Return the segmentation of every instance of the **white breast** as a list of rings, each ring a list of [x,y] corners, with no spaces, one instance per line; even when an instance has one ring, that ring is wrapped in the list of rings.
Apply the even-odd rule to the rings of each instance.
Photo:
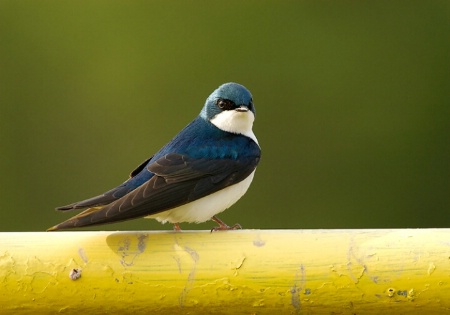
[[[240,199],[245,193],[249,187],[253,179],[255,171],[253,171],[249,176],[239,183],[227,187],[219,191],[192,202],[173,209],[162,212],[154,215],[148,216],[145,218],[153,218],[163,223],[169,222],[171,223],[190,222],[194,222],[198,223],[208,221],[215,215],[227,209]]]

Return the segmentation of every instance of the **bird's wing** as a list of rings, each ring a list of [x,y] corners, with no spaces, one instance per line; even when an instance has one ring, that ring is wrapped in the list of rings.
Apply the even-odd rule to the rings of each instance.
[[[139,186],[135,184],[132,179],[142,171],[153,157],[153,156],[143,162],[134,170],[130,174],[129,179],[122,184],[100,195],[84,200],[67,205],[56,208],[56,210],[65,211],[67,210],[82,209],[101,206],[111,203],[122,197]]]
[[[149,181],[115,201],[101,208],[89,209],[66,221],[50,229],[53,230],[116,222],[155,214],[193,201],[220,190],[226,187],[240,182],[252,173],[259,161],[259,157],[240,158],[239,160],[229,159],[197,159],[179,154],[167,154],[149,165],[148,170],[155,174]]]

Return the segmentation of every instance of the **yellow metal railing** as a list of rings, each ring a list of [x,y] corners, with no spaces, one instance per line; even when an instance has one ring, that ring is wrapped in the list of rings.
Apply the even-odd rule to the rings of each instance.
[[[0,233],[0,314],[54,314],[60,312],[64,314],[238,314],[448,314],[450,310],[450,229],[399,229],[395,230],[245,230],[220,232],[198,231],[168,232],[112,232]]]

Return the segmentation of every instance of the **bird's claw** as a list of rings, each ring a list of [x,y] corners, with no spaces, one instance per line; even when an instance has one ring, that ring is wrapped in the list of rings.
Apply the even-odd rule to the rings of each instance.
[[[229,226],[224,222],[217,217],[213,215],[212,220],[219,224],[219,226],[211,229],[211,232],[216,231],[231,230],[242,229],[242,227],[241,225],[237,223],[232,226]]]
[[[217,231],[230,230],[242,229],[242,226],[238,223],[237,223],[232,226],[224,225],[220,225],[211,229],[211,232]]]

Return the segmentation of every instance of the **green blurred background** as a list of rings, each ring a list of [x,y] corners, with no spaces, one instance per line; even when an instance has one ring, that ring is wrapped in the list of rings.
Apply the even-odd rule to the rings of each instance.
[[[246,228],[349,228],[450,227],[450,1],[296,1],[221,1],[0,1],[0,190],[1,194],[0,231],[41,231],[73,215],[54,212],[55,207],[99,194],[124,181],[131,170],[161,147],[198,114],[207,96],[221,83],[233,81],[246,85],[253,94],[257,112],[254,129],[264,152],[251,188],[243,199],[220,216],[228,224],[240,223]],[[140,219],[93,229],[172,229],[153,220]],[[183,229],[210,229],[214,223],[182,224]]]

